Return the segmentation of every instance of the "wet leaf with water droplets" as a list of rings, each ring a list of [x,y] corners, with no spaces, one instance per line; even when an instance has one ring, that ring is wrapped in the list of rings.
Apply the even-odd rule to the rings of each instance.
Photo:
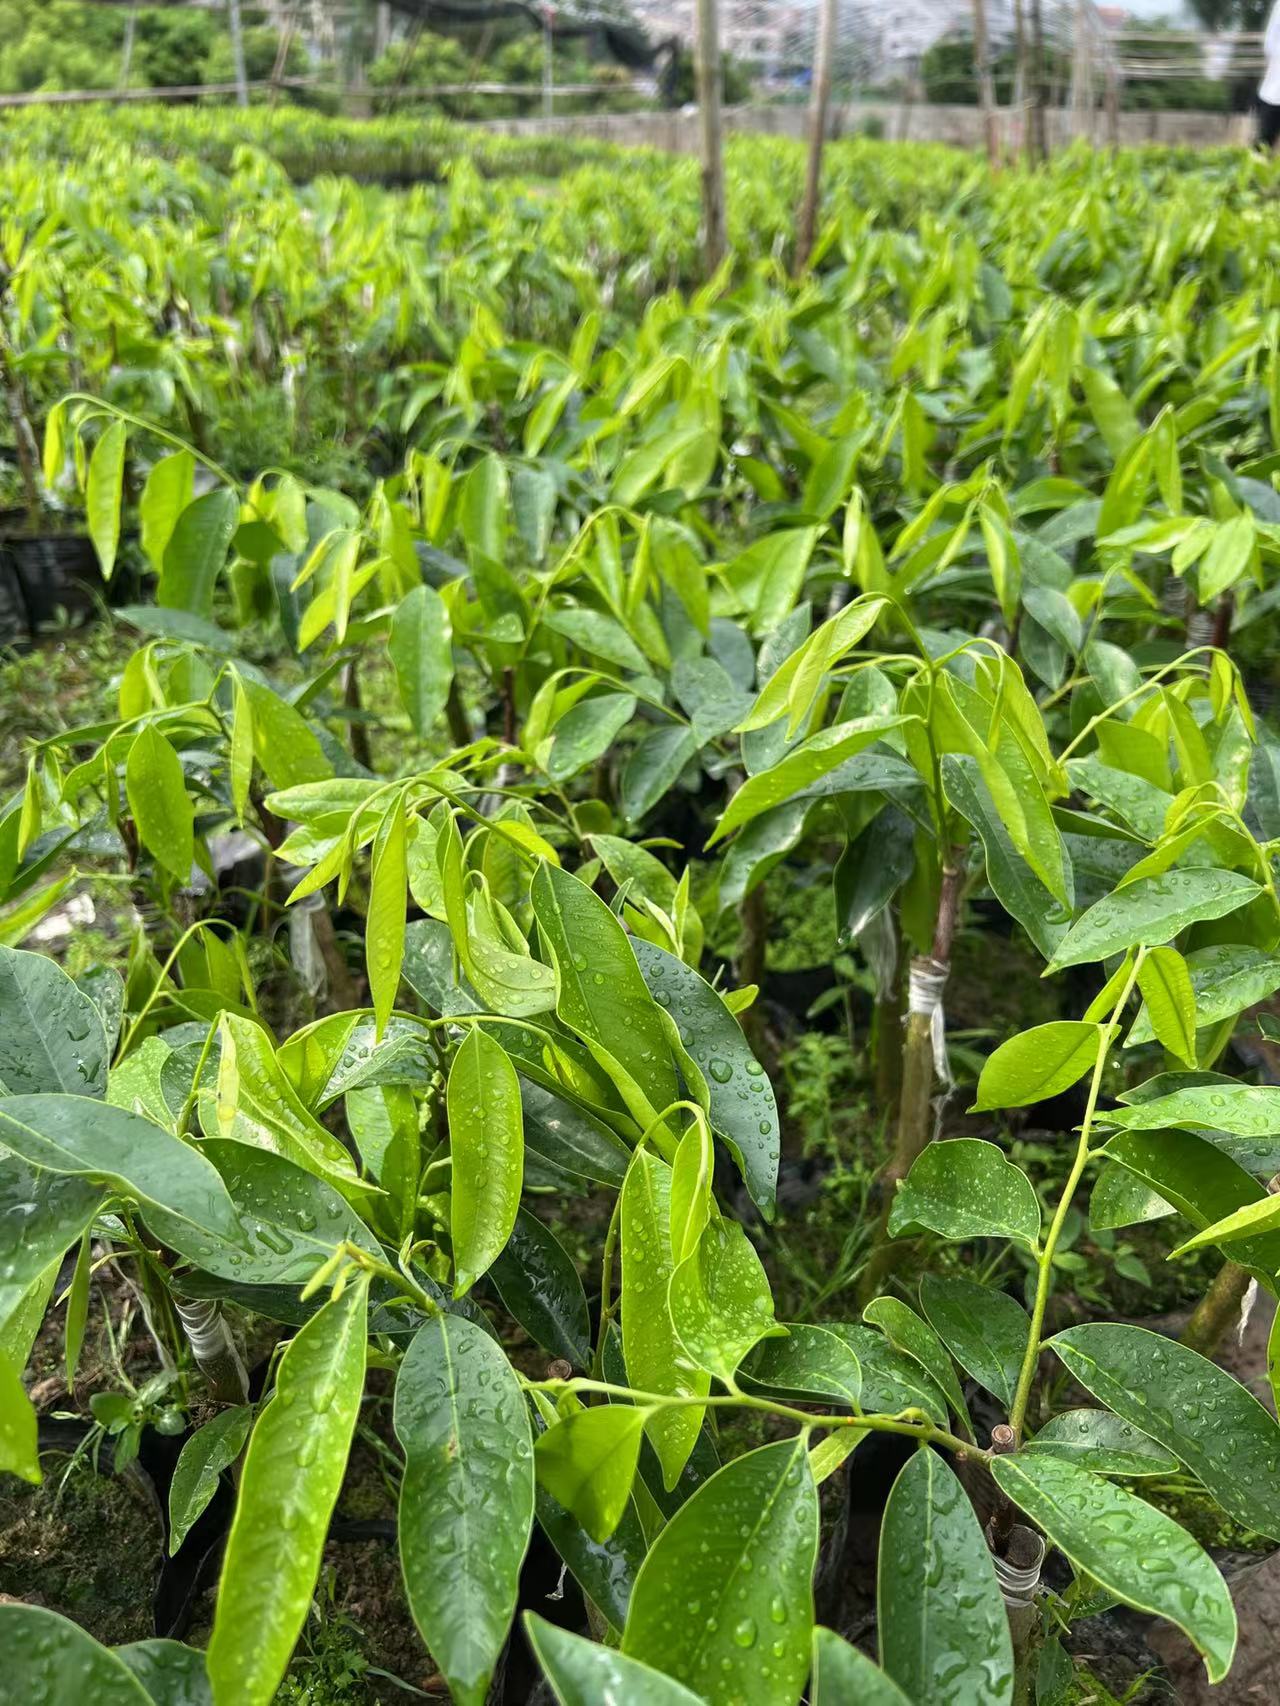
[[[958,1277],[926,1275],[921,1284],[921,1303],[925,1316],[963,1368],[1008,1408],[1012,1401],[1030,1330],[1029,1318],[1020,1305],[1005,1293]]]
[[[155,1706],[213,1706],[213,1697],[206,1669],[204,1652],[174,1640],[154,1637],[114,1648],[115,1654],[141,1682]]]
[[[995,1457],[991,1470],[998,1485],[1045,1533],[1077,1570],[1088,1574],[1116,1598],[1137,1609],[1164,1617],[1181,1627],[1205,1657],[1210,1683],[1219,1681],[1229,1669],[1236,1644],[1236,1618],[1229,1591],[1217,1567],[1189,1534],[1162,1511],[1072,1462],[1048,1454]]]
[[[30,1287],[51,1262],[57,1261],[81,1236],[107,1198],[103,1189],[90,1180],[33,1167],[16,1154],[0,1158],[0,1327],[17,1310]]]
[[[15,1475],[32,1484],[39,1484],[42,1478],[38,1455],[37,1418],[18,1371],[4,1354],[0,1353],[0,1472]]]
[[[378,1039],[385,1032],[399,989],[404,950],[407,901],[407,852],[406,797],[403,791],[394,797],[380,821],[372,852],[371,885],[366,926],[366,965]]]
[[[900,1186],[891,1206],[888,1229],[893,1236],[914,1226],[931,1230],[951,1240],[965,1240],[978,1237],[999,1237],[1034,1244],[1040,1233],[1041,1215],[1035,1192],[1025,1174],[1007,1159],[995,1144],[972,1138],[959,1138],[927,1144]]]
[[[528,1210],[520,1208],[508,1243],[489,1269],[489,1277],[508,1311],[538,1345],[554,1357],[562,1357],[583,1370],[590,1363],[590,1319],[584,1290],[575,1263],[550,1228]]]
[[[1049,970],[1098,961],[1140,944],[1156,945],[1171,942],[1183,929],[1196,922],[1220,918],[1244,906],[1262,890],[1252,879],[1236,871],[1208,867],[1174,870],[1155,876],[1140,878],[1095,902],[1072,926],[1055,949]]]
[[[257,1419],[245,1458],[238,1499],[224,1559],[207,1662],[216,1706],[268,1706],[283,1678],[312,1599],[331,1517],[343,1480],[363,1392],[366,1362],[368,1277],[362,1274],[338,1298],[329,1300],[291,1340],[279,1364],[274,1394]]]
[[[864,1309],[863,1320],[883,1332],[893,1349],[917,1363],[945,1396],[951,1410],[972,1437],[972,1425],[965,1399],[949,1353],[934,1329],[904,1302],[896,1298],[884,1296],[873,1299]]]
[[[882,1706],[912,1706],[910,1702],[893,1681],[869,1658],[831,1630],[819,1627],[814,1629],[811,1706]]]
[[[1007,1616],[991,1559],[975,1511],[955,1473],[933,1452],[922,1448],[909,1460],[892,1486],[881,1529],[878,1571],[879,1642],[883,1668],[911,1700],[937,1706],[1006,1706],[1013,1700],[1013,1657]]]
[[[635,1586],[623,1640],[623,1652],[664,1670],[713,1706],[796,1706],[808,1675],[813,1617],[812,1577],[818,1542],[818,1502],[803,1436],[796,1436],[754,1450],[724,1466],[681,1507],[655,1540]]]
[[[1025,1446],[1024,1451],[1037,1455],[1047,1454],[1065,1459],[1096,1473],[1135,1476],[1161,1475],[1176,1472],[1177,1459],[1133,1425],[1105,1410],[1081,1408],[1063,1412],[1051,1418]]]
[[[108,1051],[102,1017],[94,1003],[53,960],[44,955],[0,946],[0,1086],[15,1095],[60,1091],[94,1097],[104,1097],[107,1085]]]
[[[1047,1344],[1084,1387],[1110,1409],[1173,1453],[1201,1482],[1235,1520],[1273,1539],[1280,1539],[1280,1425],[1251,1392],[1216,1365],[1189,1348],[1140,1327],[1095,1322],[1072,1328],[1051,1338]]]
[[[450,1223],[455,1269],[455,1296],[462,1296],[504,1250],[515,1224],[523,1178],[523,1131],[521,1099],[517,1074],[503,1048],[475,1025],[454,1056],[449,1073],[447,1099],[452,1176]]]
[[[626,1510],[635,1476],[643,1430],[649,1411],[627,1404],[606,1404],[574,1411],[539,1437],[534,1451],[539,1484],[580,1521],[591,1538],[602,1543],[613,1533]]]
[[[412,1340],[397,1377],[393,1424],[406,1459],[398,1516],[400,1554],[407,1595],[414,1619],[458,1706],[481,1706],[515,1610],[520,1568],[528,1541],[534,1509],[533,1449],[526,1403],[504,1353],[481,1328],[457,1316],[440,1316],[427,1323]]]
[[[251,1406],[239,1405],[220,1411],[190,1435],[182,1447],[169,1488],[169,1556],[177,1552],[190,1529],[212,1499],[222,1471],[236,1461],[247,1437],[253,1414]]]
[[[704,1227],[695,1249],[673,1270],[667,1301],[678,1338],[696,1364],[725,1382],[731,1381],[744,1357],[761,1339],[785,1332],[775,1323],[772,1293],[762,1263],[742,1225],[715,1215]]]
[[[787,1337],[766,1341],[753,1352],[742,1372],[747,1384],[787,1395],[797,1395],[851,1407],[859,1403],[862,1383],[860,1362],[852,1349],[834,1332],[823,1326],[794,1323],[788,1325]]]
[[[585,1639],[527,1612],[523,1621],[528,1638],[561,1706],[701,1706],[700,1697],[662,1673],[616,1650]]]
[[[999,1045],[984,1063],[971,1112],[1033,1104],[1061,1093],[1095,1068],[1104,1027],[1082,1021],[1054,1021],[1022,1032]]]
[[[72,1701],[94,1706],[155,1706],[149,1695],[127,1664],[73,1622],[50,1610],[15,1602],[0,1604],[0,1668],[8,1698],[28,1706],[63,1706]]]
[[[730,1147],[753,1201],[768,1218],[773,1214],[780,1149],[780,1130],[775,1096],[767,1074],[754,1056],[738,1021],[715,990],[694,969],[657,945],[638,939],[631,944],[650,993],[678,1032],[686,1077],[694,1077],[690,1089],[704,1101],[712,1127]]]

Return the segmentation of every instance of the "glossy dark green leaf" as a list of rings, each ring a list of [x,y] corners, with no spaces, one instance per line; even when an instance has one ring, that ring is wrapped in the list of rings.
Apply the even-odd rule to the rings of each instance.
[[[1174,1126],[1202,1127],[1244,1137],[1265,1137],[1280,1130],[1280,1088],[1219,1081],[1215,1084],[1190,1086],[1132,1105],[1107,1111],[1106,1121],[1129,1130],[1154,1130]]]
[[[578,1270],[555,1234],[536,1216],[521,1207],[508,1243],[489,1268],[490,1278],[505,1307],[535,1343],[554,1357],[563,1358],[582,1371],[589,1366],[591,1351],[588,1306]]]
[[[893,1200],[888,1226],[891,1236],[917,1226],[956,1240],[990,1236],[1008,1238],[1034,1244],[1039,1236],[1041,1220],[1039,1202],[1027,1176],[1007,1159],[996,1145],[981,1140],[961,1138],[930,1143],[917,1159]]]
[[[623,1643],[624,1653],[659,1668],[716,1706],[749,1701],[764,1706],[796,1706],[808,1674],[813,1620],[812,1576],[818,1541],[818,1503],[803,1437],[795,1436],[754,1450],[723,1467],[676,1512],[653,1544],[633,1592]]]
[[[1280,1425],[1249,1390],[1197,1352],[1139,1327],[1097,1322],[1068,1329],[1047,1342],[1083,1387],[1102,1403],[1174,1454],[1237,1521],[1273,1538],[1280,1538]]]
[[[708,846],[806,789],[904,722],[903,716],[889,715],[856,719],[827,728],[808,738],[771,768],[747,779],[734,795],[717,824]]]
[[[202,618],[212,618],[215,585],[239,521],[240,505],[235,492],[220,487],[193,500],[180,514],[165,549],[156,601],[164,608],[180,610]]]
[[[62,1702],[92,1702],[94,1706],[154,1706],[154,1702],[127,1664],[69,1619],[45,1608],[10,1601],[0,1605],[0,1667],[10,1699],[45,1706],[62,1706]]]
[[[1175,1472],[1178,1464],[1172,1455],[1130,1423],[1108,1411],[1095,1409],[1076,1409],[1063,1412],[1049,1419],[1024,1449],[1035,1454],[1047,1454],[1065,1459],[1095,1473],[1134,1476],[1162,1475]]]
[[[709,1391],[709,1376],[691,1367],[677,1337],[668,1304],[668,1293],[675,1266],[672,1254],[671,1213],[672,1169],[643,1149],[636,1154],[622,1189],[620,1215],[622,1341],[627,1375],[636,1391],[694,1398]],[[655,1412],[648,1423],[648,1436],[660,1459],[667,1488],[673,1487],[692,1450],[702,1424],[702,1412],[696,1404]]]
[[[905,1408],[918,1408],[941,1426],[947,1425],[948,1403],[938,1385],[914,1356],[904,1354],[895,1348],[883,1334],[865,1326],[830,1321],[828,1328],[857,1357],[862,1377],[862,1408],[868,1413],[893,1413]]]
[[[679,1035],[681,1045],[703,1078],[697,1092],[705,1091],[710,1124],[731,1148],[753,1201],[768,1216],[773,1212],[780,1147],[780,1131],[776,1101],[769,1078],[753,1054],[740,1025],[717,992],[694,969],[664,949],[638,939],[631,944],[652,998],[669,1016]]]
[[[401,701],[416,732],[427,734],[444,708],[453,678],[452,629],[447,607],[436,590],[424,584],[414,587],[398,605],[392,617],[386,648],[395,670]]]
[[[948,1706],[1008,1706],[1013,1698],[1013,1657],[1006,1611],[978,1518],[956,1475],[937,1454],[919,1449],[901,1470],[889,1495],[881,1530],[878,1573],[879,1647],[883,1668],[912,1701]]]
[[[1030,1330],[1029,1318],[1020,1305],[1005,1293],[955,1276],[926,1275],[921,1283],[921,1303],[925,1316],[963,1368],[1007,1407],[1011,1405]]]
[[[402,974],[405,980],[433,1013],[443,1016],[484,1010],[482,1005],[459,971],[455,971],[455,954],[452,937],[447,924],[432,918],[411,921],[406,928]]]
[[[910,875],[915,865],[915,826],[910,817],[892,804],[884,808],[859,835],[848,841],[833,871],[838,938],[847,945],[882,911]]]
[[[41,1481],[38,1450],[38,1426],[35,1411],[24,1387],[19,1369],[0,1350],[0,1473],[11,1474],[36,1485]]]
[[[1177,1128],[1150,1132],[1123,1132],[1110,1139],[1105,1152],[1162,1200],[1186,1216],[1196,1228],[1216,1230],[1218,1225],[1242,1210],[1269,1218],[1265,1207],[1277,1202],[1243,1166],[1203,1137]],[[1251,1225],[1230,1253],[1235,1259],[1268,1275],[1280,1272],[1280,1232]]]
[[[1219,1571],[1193,1538],[1170,1517],[1129,1492],[1057,1456],[1021,1453],[993,1460],[992,1473],[1003,1492],[1036,1523],[1073,1564],[1124,1603],[1169,1619],[1183,1629],[1205,1657],[1210,1682],[1220,1681],[1230,1667],[1236,1644],[1236,1618],[1229,1591]]]
[[[253,1416],[251,1407],[244,1405],[221,1410],[194,1432],[183,1445],[169,1487],[169,1553],[176,1553],[190,1529],[213,1497],[221,1475],[238,1457],[248,1435]]]
[[[625,1621],[630,1595],[647,1551],[647,1540],[633,1498],[618,1525],[605,1543],[594,1541],[577,1520],[543,1488],[537,1488],[535,1505],[538,1523],[578,1583],[613,1628],[620,1633]]]
[[[577,877],[543,862],[532,880],[532,902],[538,924],[556,969],[556,1013],[572,1033],[582,1038],[599,1064],[614,1078],[637,1122],[647,1125],[679,1097],[677,1078],[660,1013],[648,990],[629,939],[609,907]]]
[[[87,1179],[34,1167],[15,1154],[0,1158],[0,1325],[8,1320],[38,1276],[77,1242],[107,1198],[103,1188]]]
[[[576,1517],[591,1538],[602,1543],[614,1533],[628,1505],[635,1476],[647,1411],[628,1404],[607,1404],[575,1411],[540,1436],[535,1445],[535,1464],[539,1483],[568,1511]]]
[[[550,754],[546,761],[547,774],[555,782],[563,782],[573,777],[607,752],[635,714],[637,703],[634,695],[614,692],[593,695],[573,706],[556,724]]]
[[[524,1166],[522,1108],[517,1074],[503,1048],[476,1024],[455,1054],[449,1073],[447,1096],[452,1174],[450,1225],[455,1267],[455,1296],[462,1296],[500,1254],[510,1238],[519,1205]]]
[[[604,1706],[611,1701],[630,1706],[699,1706],[700,1697],[659,1671],[612,1648],[585,1639],[527,1612],[524,1618],[525,1631],[560,1706]]]
[[[948,800],[977,832],[985,854],[987,880],[1000,903],[1020,923],[1042,955],[1050,956],[1063,938],[1070,920],[1068,912],[1021,856],[996,805],[975,757],[948,753],[941,758],[942,785]]]
[[[693,729],[681,723],[665,725],[646,734],[634,749],[623,771],[620,786],[620,801],[625,819],[631,825],[637,824],[667,793],[697,753],[698,739]]]
[[[318,1577],[326,1534],[341,1486],[363,1394],[367,1341],[367,1277],[352,1280],[341,1297],[328,1301],[291,1340],[278,1367],[274,1394],[259,1416],[246,1453],[235,1514],[225,1554],[207,1661],[215,1698],[263,1706],[273,1700],[303,1626]]]
[[[863,1319],[882,1332],[894,1350],[918,1363],[931,1380],[946,1397],[948,1405],[964,1427],[972,1434],[972,1426],[964,1396],[949,1353],[933,1328],[905,1303],[895,1297],[883,1296],[872,1300],[863,1311]]]
[[[827,1401],[834,1404],[852,1407],[859,1405],[862,1391],[862,1371],[856,1354],[837,1334],[822,1326],[791,1322],[786,1337],[767,1340],[755,1349],[741,1372],[754,1385],[776,1392]]]
[[[1055,1021],[1025,1030],[998,1046],[984,1063],[972,1111],[1029,1105],[1059,1094],[1095,1068],[1105,1027],[1082,1021]]]
[[[107,1088],[108,1046],[100,1013],[91,998],[79,989],[56,962],[44,955],[0,946],[0,1084],[7,1093],[18,1095],[59,1091],[86,1096],[104,1096]]]
[[[154,1638],[139,1641],[115,1648],[115,1654],[141,1682],[154,1706],[214,1706],[212,1692],[202,1651],[172,1639]]]
[[[910,1702],[894,1682],[870,1659],[831,1630],[819,1627],[814,1629],[811,1706],[897,1706],[912,1706]]]
[[[1280,957],[1245,944],[1216,944],[1189,952],[1185,957],[1194,993],[1197,1025],[1205,1027],[1242,1012],[1280,989]],[[1150,1015],[1144,1006],[1126,1039],[1129,1045],[1152,1041],[1154,1036]]]
[[[246,1235],[223,1181],[210,1162],[196,1149],[142,1117],[85,1097],[53,1094],[42,1096],[13,1096],[0,1099],[0,1141],[33,1165],[55,1172],[105,1181],[146,1208],[153,1206],[197,1229],[206,1229],[245,1249]]]
[[[444,1314],[428,1322],[412,1340],[397,1377],[393,1423],[406,1460],[398,1517],[401,1562],[411,1613],[458,1706],[481,1706],[515,1611],[520,1568],[528,1542],[534,1509],[533,1447],[526,1403],[504,1353],[481,1328],[458,1316]]]
[[[1175,869],[1159,875],[1140,878],[1096,902],[1072,926],[1054,951],[1050,969],[1103,960],[1132,946],[1165,944],[1194,922],[1220,918],[1243,907],[1260,892],[1258,883],[1238,872],[1212,868]]]
[[[1174,1212],[1171,1206],[1141,1179],[1116,1161],[1103,1165],[1091,1192],[1089,1206],[1089,1223],[1092,1228],[1105,1231],[1135,1225],[1165,1217]]]
[[[173,747],[150,723],[139,731],[129,749],[126,764],[126,787],[129,806],[141,843],[163,869],[178,882],[185,884],[190,878],[194,856],[194,808],[187,792],[182,764]]]
[[[609,1128],[582,1109],[540,1085],[521,1078],[526,1150],[582,1179],[620,1186],[630,1163],[631,1151]]]

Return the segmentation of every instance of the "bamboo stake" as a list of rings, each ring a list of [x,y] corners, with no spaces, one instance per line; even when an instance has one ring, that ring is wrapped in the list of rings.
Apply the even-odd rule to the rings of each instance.
[[[724,182],[721,113],[721,69],[716,0],[697,0],[695,59],[701,139],[705,266],[708,277],[714,275],[726,252]]]
[[[828,123],[831,85],[831,73],[836,25],[837,0],[821,0],[809,117],[809,149],[804,196],[798,227],[794,270],[798,276],[807,267],[814,240],[820,199],[821,164]]]
[[[994,85],[991,68],[985,0],[972,0],[974,54],[980,107],[982,112],[987,153],[990,166],[995,170],[1000,165],[1000,144]]]

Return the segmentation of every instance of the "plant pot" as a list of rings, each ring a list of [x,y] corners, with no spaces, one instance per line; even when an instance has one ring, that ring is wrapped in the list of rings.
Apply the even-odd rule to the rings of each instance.
[[[112,602],[126,602],[136,594],[136,577],[121,564],[109,588],[103,583],[96,553],[88,537],[74,532],[36,532],[24,511],[1,511],[0,516],[0,644],[35,639],[43,627],[59,620],[61,611],[86,620],[105,596]]]

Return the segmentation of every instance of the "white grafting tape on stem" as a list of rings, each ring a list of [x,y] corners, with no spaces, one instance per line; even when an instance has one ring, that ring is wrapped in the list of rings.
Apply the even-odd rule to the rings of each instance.
[[[202,1366],[222,1355],[232,1346],[229,1333],[217,1300],[205,1299],[190,1300],[174,1297],[173,1302],[197,1364]]]
[[[929,957],[916,957],[910,963],[908,993],[908,1013],[929,1018],[934,1068],[937,1078],[949,1091],[954,1085],[946,1051],[944,996],[950,966]]]
[[[1046,1549],[1043,1539],[1021,1524],[1014,1531],[1019,1542],[1019,1551],[1026,1559],[1025,1565],[994,1554],[992,1559],[996,1575],[1006,1606],[1012,1609],[1030,1606],[1039,1583]]]

